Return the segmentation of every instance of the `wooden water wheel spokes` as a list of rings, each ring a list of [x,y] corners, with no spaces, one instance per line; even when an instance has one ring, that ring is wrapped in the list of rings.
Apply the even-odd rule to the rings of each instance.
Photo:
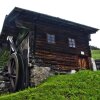
[[[21,55],[14,53],[12,53],[10,57],[8,65],[8,69],[9,77],[11,85],[11,91],[17,91],[23,88],[24,84],[24,80],[23,82],[24,78],[24,71],[23,67],[24,69],[23,65],[24,67],[23,61]]]
[[[13,58],[11,59],[10,60],[8,70],[9,75],[12,88],[15,88],[16,82],[17,81],[16,78],[17,80],[16,70],[17,72],[16,67],[16,63],[14,58]]]

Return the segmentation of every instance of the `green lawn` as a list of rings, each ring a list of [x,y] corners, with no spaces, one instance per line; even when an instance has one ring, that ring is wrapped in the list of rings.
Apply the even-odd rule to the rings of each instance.
[[[100,50],[92,50],[91,53],[92,53],[92,57],[95,59],[100,59]]]
[[[100,71],[93,72],[91,71],[79,71],[79,72],[75,74],[59,75],[53,76],[47,79],[45,82],[38,86],[34,88],[30,88],[26,89],[26,90],[11,94],[2,96],[1,95],[0,100],[100,100]]]

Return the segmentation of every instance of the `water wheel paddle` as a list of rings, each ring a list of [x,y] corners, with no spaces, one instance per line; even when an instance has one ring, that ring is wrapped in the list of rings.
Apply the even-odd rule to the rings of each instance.
[[[9,77],[11,84],[11,91],[17,91],[21,89],[23,89],[24,85],[24,65],[21,55],[16,53],[12,53],[10,56],[9,62],[8,65],[8,69]]]

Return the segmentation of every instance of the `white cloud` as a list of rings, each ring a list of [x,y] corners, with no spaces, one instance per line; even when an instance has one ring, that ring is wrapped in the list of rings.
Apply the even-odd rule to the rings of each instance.
[[[99,0],[0,0],[0,30],[2,27],[3,21],[6,14],[8,14],[15,6],[27,9],[34,11],[43,13],[58,17],[68,20],[69,20],[79,23],[94,27],[99,28],[100,28],[100,16],[99,12],[100,14],[99,8],[100,10],[100,5]],[[94,45],[98,46],[100,47],[99,43],[100,41],[98,38],[99,36],[100,38],[100,32],[97,33],[99,34],[92,35],[92,40],[91,44]],[[99,40],[98,42],[96,41]]]
[[[96,46],[100,48],[100,31],[99,31],[95,34],[91,35],[91,37],[92,41],[90,43],[91,45]]]

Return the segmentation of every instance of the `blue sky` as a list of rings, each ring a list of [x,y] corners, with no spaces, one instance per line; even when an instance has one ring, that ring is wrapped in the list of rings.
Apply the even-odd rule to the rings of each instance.
[[[62,18],[68,20],[76,22],[82,24],[94,27],[100,29],[100,0],[0,0],[0,31],[2,28],[3,22],[6,14],[9,14],[11,10],[15,7],[18,7],[34,11],[39,12],[50,15]],[[97,33],[91,36],[92,40],[90,43],[91,45],[98,46],[100,49],[100,31],[97,32]]]

